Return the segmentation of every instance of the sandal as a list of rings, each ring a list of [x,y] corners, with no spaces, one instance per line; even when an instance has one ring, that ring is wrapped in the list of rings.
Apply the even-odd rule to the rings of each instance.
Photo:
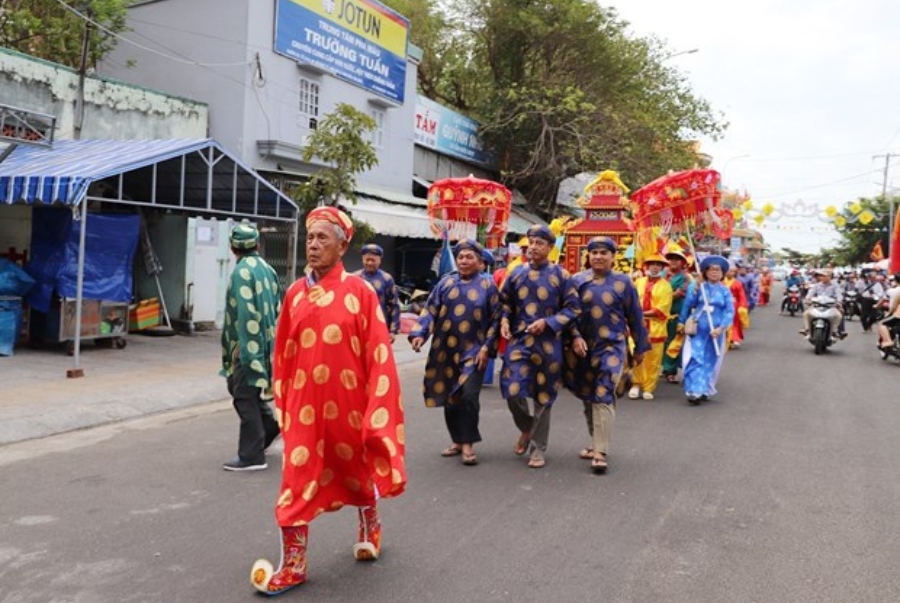
[[[514,447],[514,453],[518,456],[522,456],[527,452],[530,442],[530,433],[522,433],[519,437]]]
[[[605,473],[608,468],[608,463],[606,459],[606,455],[603,453],[597,453],[591,460],[591,469],[596,473]]]
[[[442,451],[441,454],[442,457],[451,457],[459,455],[462,453],[461,447],[456,445],[452,445]]]
[[[463,454],[461,461],[463,465],[469,466],[473,466],[478,464],[477,456],[474,452],[466,454]]]
[[[594,451],[593,447],[586,447],[579,452],[579,457],[582,459],[589,460],[594,457]]]
[[[666,378],[666,382],[670,384],[679,384],[679,381],[676,375],[675,375],[670,374],[665,376]]]

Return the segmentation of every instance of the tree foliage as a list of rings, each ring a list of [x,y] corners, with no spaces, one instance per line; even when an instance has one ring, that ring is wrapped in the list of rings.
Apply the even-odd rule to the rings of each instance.
[[[842,241],[833,249],[829,250],[834,259],[835,264],[840,265],[852,266],[873,261],[870,255],[879,241],[886,258],[889,247],[889,237],[891,232],[889,202],[888,198],[880,196],[873,199],[860,198],[857,202],[861,209],[855,213],[848,207],[844,208],[841,214],[846,220],[846,225],[836,227]],[[862,224],[858,216],[867,210],[875,216],[873,221],[868,224]],[[894,203],[896,207],[900,199],[895,198]]]
[[[57,0],[0,0],[0,45],[33,56],[76,68],[80,68],[85,27],[85,21]],[[92,26],[86,66],[95,66],[101,58],[115,47],[117,40],[110,32],[118,33],[126,29],[127,7],[131,0],[68,0],[67,4],[103,26],[108,32]]]
[[[368,115],[345,103],[340,103],[320,121],[317,128],[309,137],[303,150],[302,160],[308,163],[315,161],[325,165],[315,172],[292,193],[304,214],[321,203],[336,206],[342,198],[356,203],[356,174],[370,170],[378,164],[378,156],[368,135],[376,129],[375,121]],[[366,223],[354,220],[355,241],[364,241],[373,237],[375,233]]]
[[[664,62],[672,54],[659,39],[634,37],[613,9],[603,8],[589,0],[463,0],[437,5],[431,0],[388,0],[398,12],[411,11],[411,40],[426,51],[419,73],[419,87],[425,95],[480,120],[486,145],[495,153],[504,183],[522,190],[533,209],[547,215],[553,213],[559,181],[581,172],[615,168],[633,189],[673,169],[692,168],[698,159],[691,142],[703,135],[717,137],[726,126],[705,101],[694,95],[683,76]]]

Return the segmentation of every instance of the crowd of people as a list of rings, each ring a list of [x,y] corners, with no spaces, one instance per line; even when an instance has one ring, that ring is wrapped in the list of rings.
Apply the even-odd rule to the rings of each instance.
[[[716,254],[694,259],[674,242],[642,260],[639,273],[625,274],[614,269],[618,244],[606,236],[588,241],[582,272],[571,274],[550,259],[557,239],[548,227],[535,224],[521,243],[521,257],[492,273],[493,256],[474,240],[460,240],[453,249],[457,269],[440,279],[407,337],[414,352],[428,347],[422,389],[425,406],[442,408],[450,443],[439,454],[477,466],[481,385],[493,378],[493,357],[503,358],[498,382],[518,434],[510,449],[533,469],[546,467],[553,405],[563,388],[582,402],[589,443],[578,453],[598,475],[607,472],[618,397],[654,401],[659,381],[682,385],[687,403],[696,406],[716,395],[717,380],[727,351],[741,346],[753,307],[770,303],[772,278],[768,271],[735,264]],[[254,564],[250,580],[259,591],[274,596],[305,582],[309,523],[317,516],[349,505],[357,507],[359,527],[352,555],[359,560],[377,560],[382,546],[377,500],[403,494],[406,484],[404,415],[392,345],[400,331],[400,310],[393,278],[379,267],[384,250],[372,243],[361,247],[363,269],[353,274],[345,272],[342,261],[353,235],[352,221],[338,208],[320,207],[307,214],[307,274],[282,292],[274,272],[258,254],[259,233],[250,225],[235,226],[230,239],[237,262],[228,287],[223,346],[223,368],[240,422],[238,457],[222,466],[231,472],[266,469],[265,450],[281,434],[284,446],[282,476],[275,513],[281,534],[281,562],[277,567],[263,559]],[[861,294],[881,295],[872,286]]]

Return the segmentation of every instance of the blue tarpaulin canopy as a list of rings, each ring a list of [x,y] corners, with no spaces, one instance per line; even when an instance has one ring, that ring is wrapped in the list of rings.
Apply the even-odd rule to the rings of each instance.
[[[177,139],[173,140],[56,140],[51,148],[27,145],[17,146],[0,165],[0,203],[55,204],[75,206],[85,199],[186,211],[197,214],[213,214],[269,220],[295,221],[298,209],[290,199],[226,151],[212,139]]]

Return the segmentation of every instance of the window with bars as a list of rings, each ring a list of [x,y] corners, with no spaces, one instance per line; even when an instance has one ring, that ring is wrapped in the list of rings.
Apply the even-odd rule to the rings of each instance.
[[[308,126],[311,129],[316,129],[319,115],[319,95],[320,91],[319,84],[312,80],[301,77],[299,81],[299,108],[301,124]]]
[[[383,110],[375,108],[369,108],[369,114],[375,122],[375,128],[371,133],[371,142],[375,148],[382,148],[384,140],[384,129],[386,112]]]

